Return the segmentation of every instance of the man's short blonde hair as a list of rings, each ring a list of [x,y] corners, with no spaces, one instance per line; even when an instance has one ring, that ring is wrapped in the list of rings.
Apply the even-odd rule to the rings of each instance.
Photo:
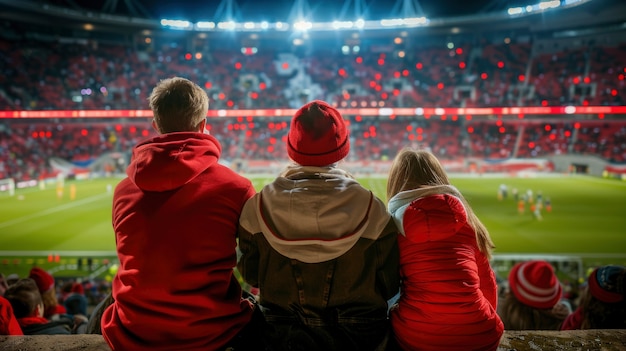
[[[163,133],[197,131],[199,125],[206,117],[208,111],[209,103],[208,97],[205,91],[198,85],[184,78],[178,77],[174,77],[160,81],[153,90],[149,98],[149,103],[159,132]]]

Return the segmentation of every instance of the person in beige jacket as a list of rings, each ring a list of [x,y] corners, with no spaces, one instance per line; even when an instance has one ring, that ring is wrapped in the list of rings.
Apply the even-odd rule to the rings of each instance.
[[[390,328],[387,314],[388,306],[387,301],[399,292],[399,256],[397,244],[398,231],[383,202],[370,191],[362,186],[347,172],[337,167],[337,163],[348,155],[350,146],[347,126],[339,112],[325,102],[317,100],[309,103],[300,108],[292,119],[287,144],[288,153],[293,162],[281,175],[246,202],[240,219],[239,246],[242,255],[238,263],[238,268],[246,282],[260,289],[260,301],[268,326],[265,334],[274,350],[374,350],[385,345]]]

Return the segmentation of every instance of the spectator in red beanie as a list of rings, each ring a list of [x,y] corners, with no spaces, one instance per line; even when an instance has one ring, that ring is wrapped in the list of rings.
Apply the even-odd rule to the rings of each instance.
[[[588,279],[587,287],[582,293],[579,306],[564,322],[560,330],[589,329],[626,329],[626,267],[617,265],[608,265],[594,269]]]
[[[29,278],[33,279],[36,283],[43,300],[44,306],[44,317],[53,320],[58,319],[60,315],[67,313],[65,307],[58,302],[55,286],[55,281],[52,275],[38,267],[33,267],[30,271]]]
[[[14,314],[13,309],[10,303],[7,299],[0,295],[0,335],[23,335],[21,328]]]
[[[272,182],[246,203],[240,220],[239,243],[242,254],[238,267],[245,281],[259,290],[260,298],[269,326],[266,335],[275,350],[373,350],[386,342],[390,328],[387,316],[387,301],[397,293],[399,288],[397,229],[381,200],[361,185],[337,164],[348,155],[350,144],[348,127],[340,113],[326,102],[318,100],[305,104],[293,116],[287,139],[287,152],[293,162]]]
[[[149,99],[154,118],[152,123],[159,135],[144,141],[134,147],[126,178],[117,185],[113,197],[113,223],[120,266],[113,280],[111,305],[102,313],[101,324],[102,335],[112,350],[224,350],[230,347],[236,350],[260,350],[260,338],[250,335],[262,329],[249,323],[256,322],[254,303],[242,297],[242,289],[233,273],[237,258],[236,247],[237,222],[245,201],[256,193],[251,181],[219,163],[221,144],[205,130],[209,101],[206,92],[196,84],[186,79],[176,77],[163,80],[153,89]]]
[[[541,260],[532,260],[515,264],[509,275],[509,291],[499,307],[499,313],[507,330],[559,330],[564,320],[572,311],[568,304],[564,303],[561,283],[556,275],[552,266],[548,262]]]

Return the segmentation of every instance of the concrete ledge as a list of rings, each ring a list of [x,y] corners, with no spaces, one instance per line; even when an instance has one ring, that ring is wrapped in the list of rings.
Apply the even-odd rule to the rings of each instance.
[[[572,351],[622,351],[626,350],[626,329],[619,330],[586,330],[564,331],[506,331],[498,347],[498,351],[511,351],[515,350],[524,351],[557,351],[555,350]]]
[[[53,351],[111,351],[101,335],[91,334],[93,335],[80,334],[75,335],[48,335],[26,336],[0,336],[0,351],[33,351],[37,350],[42,351],[48,350]]]
[[[598,351],[626,351],[626,329],[623,330],[617,330],[551,331],[506,331],[502,339],[498,351],[554,351],[558,350],[569,351],[585,351],[589,350]],[[0,336],[0,351],[42,351],[46,350],[55,351],[106,351],[110,350],[101,335],[54,335],[52,336]]]

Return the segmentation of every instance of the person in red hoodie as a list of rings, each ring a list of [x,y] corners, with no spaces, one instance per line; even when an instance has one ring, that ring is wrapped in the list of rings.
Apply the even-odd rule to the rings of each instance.
[[[13,309],[10,303],[7,299],[0,295],[0,335],[23,335],[21,328],[14,314]]]
[[[143,142],[134,147],[126,178],[117,185],[113,197],[113,225],[120,265],[112,284],[113,303],[104,310],[101,320],[102,335],[113,350],[216,350],[232,347],[237,350],[247,349],[241,343],[253,343],[257,348],[259,340],[246,334],[255,330],[251,323],[255,305],[242,297],[242,289],[234,274],[237,257],[236,253],[238,220],[245,201],[256,193],[251,181],[218,162],[222,146],[205,128],[209,102],[206,92],[196,84],[184,78],[176,77],[162,80],[153,90],[148,100],[154,116],[152,124],[160,135]]]
[[[397,304],[390,309],[390,318],[397,345],[404,350],[496,350],[505,327],[497,313],[497,289],[495,275],[489,263],[490,253],[494,246],[488,232],[459,191],[451,184],[445,171],[435,156],[427,151],[406,148],[400,151],[394,160],[389,172],[387,190],[388,208],[401,233],[398,239],[400,254],[401,293]]]

